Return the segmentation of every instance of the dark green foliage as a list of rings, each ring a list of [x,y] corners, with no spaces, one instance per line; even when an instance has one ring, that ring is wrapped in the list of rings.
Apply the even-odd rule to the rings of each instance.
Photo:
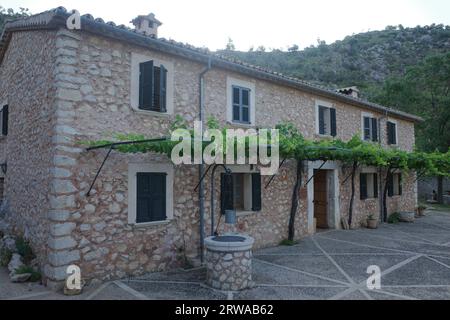
[[[41,273],[38,271],[34,270],[31,266],[23,265],[14,271],[17,274],[31,274],[31,276],[28,281],[32,282],[36,282],[40,280],[41,278]]]
[[[391,214],[388,218],[388,223],[391,224],[395,224],[400,222],[400,214],[396,212],[396,213]]]
[[[442,152],[446,152],[450,146],[450,53],[430,56],[425,59],[416,65],[407,69],[403,77],[392,77],[388,79],[378,94],[374,99],[378,102],[384,104],[388,104],[400,110],[417,114],[424,118],[425,122],[418,125],[416,137],[417,146],[420,150],[429,151],[438,150]]]
[[[29,15],[29,10],[25,8],[21,8],[20,7],[19,12],[15,12],[12,8],[6,9],[1,6],[0,7],[0,34],[2,34],[3,28],[7,20],[9,20]]]
[[[336,88],[356,85],[362,89],[365,96],[369,98],[373,97],[387,78],[396,75],[403,75],[407,67],[415,65],[429,55],[449,51],[450,26],[434,25],[413,28],[389,27],[381,31],[374,31],[348,36],[341,41],[328,45],[321,41],[315,46],[311,46],[300,51],[294,50],[285,51],[275,50],[268,52],[263,50],[244,52],[225,50],[219,52],[247,62],[265,67],[315,83],[323,84]]]
[[[286,239],[284,240],[282,240],[279,245],[284,246],[293,246],[298,244],[298,241],[293,241]]]
[[[18,252],[22,257],[25,264],[29,264],[35,257],[33,253],[32,249],[28,241],[21,237],[16,238],[16,247]]]
[[[12,257],[12,253],[9,249],[3,248],[0,251],[0,266],[5,267],[8,265]]]

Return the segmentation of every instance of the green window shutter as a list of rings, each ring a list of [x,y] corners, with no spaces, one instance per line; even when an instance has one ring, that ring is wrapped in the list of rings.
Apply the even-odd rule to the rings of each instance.
[[[399,191],[399,195],[402,195],[402,174],[400,174],[402,173],[398,174],[398,181]]]
[[[387,142],[388,144],[392,144],[392,132],[391,123],[389,122],[387,122]]]
[[[250,113],[249,115],[250,107],[250,90],[246,89],[242,89],[241,92],[242,96],[241,103],[241,112],[242,116],[241,121],[245,123],[250,123]]]
[[[373,186],[374,194],[374,198],[378,198],[378,174],[374,173],[376,174],[373,174]]]
[[[232,174],[221,173],[221,214],[225,214],[225,210],[232,210],[234,209],[233,202],[234,198],[233,189],[233,178]]]
[[[166,107],[167,101],[167,70],[162,64],[160,67],[160,111],[163,112],[167,112],[167,105]]]
[[[252,173],[252,211],[261,211],[262,207],[261,186],[261,174],[259,173]]]
[[[396,144],[396,139],[397,141],[396,134],[396,124],[391,122],[387,122],[388,141],[388,144]]]
[[[140,63],[139,67],[140,69],[139,86],[139,109],[147,110],[151,110],[153,108],[154,92],[154,85],[153,80],[154,74],[153,61],[149,61]]]
[[[365,173],[361,173],[360,176],[360,199],[363,200],[367,199],[367,176]]]
[[[332,108],[330,108],[330,132],[331,136],[335,137],[337,135],[336,118],[336,109]]]
[[[397,144],[396,129],[396,124],[392,123],[392,144]]]
[[[364,117],[363,120],[363,124],[364,130],[363,134],[364,136],[364,140],[370,140],[371,136],[371,127],[370,129],[371,119],[368,117]]]
[[[372,123],[372,141],[377,142],[378,140],[378,122],[376,118],[373,118],[371,119]]]
[[[319,134],[325,135],[325,112],[326,108],[321,106],[318,107],[319,127]]]
[[[137,183],[137,191],[136,222],[140,223],[156,221],[163,221],[167,219],[166,212],[166,173],[137,173],[136,177]]]
[[[240,90],[238,87],[234,87],[233,85],[232,92],[232,96],[233,108],[232,113],[233,113],[232,117],[233,121],[240,121],[240,106],[241,102],[240,95]]]
[[[391,174],[389,174],[387,178],[388,180],[388,196],[391,197],[392,197],[394,193],[393,182],[393,175]]]
[[[8,105],[5,105],[2,109],[2,118],[0,119],[2,122],[2,130],[1,134],[5,136],[8,134],[8,125],[9,113],[9,109]]]

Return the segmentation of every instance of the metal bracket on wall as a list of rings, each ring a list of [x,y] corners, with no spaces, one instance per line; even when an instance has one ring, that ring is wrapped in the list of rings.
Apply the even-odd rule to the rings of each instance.
[[[314,174],[313,174],[305,184],[304,187],[306,187],[309,183],[315,176],[318,173]],[[323,162],[321,166],[316,170],[319,170],[323,168],[323,167],[327,162],[327,160],[323,160]]]
[[[104,159],[95,176],[86,195],[87,196],[89,197],[93,187],[102,169],[110,154],[113,149],[113,145],[111,145]]]
[[[275,178],[276,174],[272,175],[270,179],[265,186],[265,189],[267,189],[270,184],[273,180]],[[281,168],[286,160],[286,158],[284,158],[280,164],[279,166],[279,170]]]

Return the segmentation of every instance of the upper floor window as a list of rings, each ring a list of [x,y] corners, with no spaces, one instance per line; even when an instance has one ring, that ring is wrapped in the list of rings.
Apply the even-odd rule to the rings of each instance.
[[[130,104],[132,109],[142,114],[147,114],[153,116],[166,116],[174,113],[174,63],[169,60],[161,60],[153,56],[140,54],[132,52],[131,57],[130,99]]]
[[[233,114],[233,122],[238,122],[248,124],[250,123],[250,89],[236,86],[233,86],[232,89]]]
[[[7,104],[0,109],[0,135],[5,136],[8,134],[8,127],[9,109]]]
[[[378,119],[367,115],[362,116],[363,134],[363,140],[368,141],[374,141],[374,142],[378,141]]]
[[[334,108],[329,107],[318,104],[317,109],[318,134],[323,135],[331,136],[335,137],[337,133],[336,130],[336,109]]]
[[[388,195],[389,197],[402,195],[402,177],[401,173],[393,173],[395,174],[390,174],[388,177]]]
[[[255,125],[255,86],[253,82],[230,77],[227,77],[227,122],[234,124],[247,126],[251,126]]]
[[[148,61],[139,64],[140,75],[139,78],[139,109],[160,112],[165,113],[167,110],[166,102],[167,82],[167,69],[163,65],[155,66],[153,61]]]
[[[363,200],[373,198],[378,198],[378,177],[376,173],[361,173],[360,176],[360,199]]]
[[[396,123],[391,121],[387,121],[387,143],[390,145],[396,145],[397,143],[397,125]]]

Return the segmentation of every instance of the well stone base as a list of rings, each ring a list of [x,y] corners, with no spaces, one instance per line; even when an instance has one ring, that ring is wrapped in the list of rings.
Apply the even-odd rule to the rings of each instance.
[[[251,237],[245,237],[246,241],[238,245],[234,243],[230,245],[230,243],[219,243],[209,238],[205,241],[206,245],[206,258],[207,276],[206,281],[208,285],[216,289],[228,291],[228,290],[235,291],[246,289],[251,286],[252,280],[252,253],[251,248],[254,241]]]

